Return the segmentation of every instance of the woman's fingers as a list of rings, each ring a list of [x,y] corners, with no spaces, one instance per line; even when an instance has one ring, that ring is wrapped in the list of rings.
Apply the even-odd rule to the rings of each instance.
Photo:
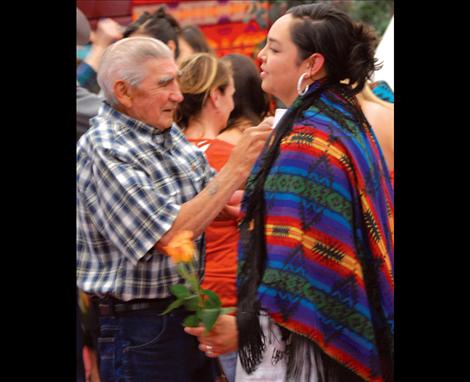
[[[220,354],[215,350],[213,346],[205,344],[200,344],[199,347],[200,350],[205,353],[208,357],[213,358],[218,357]]]
[[[191,335],[199,337],[200,335],[201,337],[205,330],[206,329],[202,326],[198,326],[200,327],[185,327],[184,330],[187,333]]]

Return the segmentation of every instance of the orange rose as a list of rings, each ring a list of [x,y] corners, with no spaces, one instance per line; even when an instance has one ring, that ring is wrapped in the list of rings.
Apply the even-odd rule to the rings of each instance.
[[[182,231],[175,235],[168,245],[163,248],[173,261],[173,262],[177,264],[181,262],[187,263],[192,261],[195,253],[195,249],[193,239],[193,231]]]

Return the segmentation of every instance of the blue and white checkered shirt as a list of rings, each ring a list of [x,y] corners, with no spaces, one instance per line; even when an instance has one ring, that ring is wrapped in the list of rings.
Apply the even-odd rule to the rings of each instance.
[[[164,298],[170,296],[169,286],[182,281],[169,257],[156,250],[154,246],[171,227],[183,203],[189,201],[203,189],[215,172],[209,165],[202,152],[193,145],[189,143],[176,125],[164,131],[159,130],[125,115],[104,103],[96,117],[91,120],[91,128],[82,136],[77,145],[77,286],[86,292],[100,296],[109,295],[124,301],[140,298]],[[198,248],[203,251],[204,241],[202,236],[196,240]],[[202,277],[203,259],[199,259],[199,270]]]

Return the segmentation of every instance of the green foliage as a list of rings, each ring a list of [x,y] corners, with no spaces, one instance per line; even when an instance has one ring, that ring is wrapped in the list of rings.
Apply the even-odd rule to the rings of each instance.
[[[339,7],[348,13],[354,20],[363,22],[373,27],[377,32],[379,36],[382,36],[394,12],[394,0],[271,0],[268,15],[270,25],[281,16],[290,8],[297,5],[314,3],[319,2],[327,2]],[[260,25],[264,24],[263,17],[264,17],[262,12],[256,15],[256,19]]]
[[[198,317],[202,322],[207,332],[209,332],[211,328],[212,328],[221,312],[220,308],[213,309],[209,309],[205,308],[207,309],[202,309],[197,312],[196,314]]]
[[[185,307],[188,311],[197,311],[199,308],[201,304],[200,303],[200,298],[199,296],[195,294],[196,295],[191,295],[183,299]]]
[[[185,318],[183,322],[183,325],[189,327],[195,327],[199,326],[199,323],[200,321],[196,314],[194,314]]]
[[[394,12],[394,0],[357,0],[355,1],[338,1],[338,6],[347,12],[354,20],[361,21],[371,26],[375,29],[379,36],[382,36],[392,17]]]
[[[177,300],[171,303],[167,308],[161,315],[164,315],[179,307],[184,304],[184,299],[177,299]]]
[[[227,314],[233,312],[235,308],[223,308],[219,296],[214,292],[200,287],[193,264],[178,263],[177,268],[177,272],[188,282],[185,285],[177,284],[170,286],[170,291],[176,298],[161,315],[167,314],[173,310],[184,305],[186,310],[195,313],[185,318],[183,325],[190,327],[198,327],[202,322],[207,332],[211,330],[220,314]]]
[[[190,293],[188,289],[185,285],[178,284],[170,286],[170,290],[174,296],[175,295],[178,299],[183,299],[188,296],[190,295]]]
[[[219,308],[221,307],[221,303],[220,299],[216,293],[210,290],[202,290],[202,293],[208,297],[205,302],[205,306],[208,308]]]

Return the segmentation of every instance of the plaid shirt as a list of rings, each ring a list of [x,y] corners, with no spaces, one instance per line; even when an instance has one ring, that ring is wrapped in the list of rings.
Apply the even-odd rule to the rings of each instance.
[[[164,298],[170,296],[169,286],[183,281],[179,276],[170,258],[156,250],[154,246],[171,227],[180,210],[180,206],[194,197],[204,188],[215,172],[208,164],[202,152],[193,145],[189,143],[176,125],[169,129],[162,131],[122,114],[104,103],[96,117],[91,120],[91,128],[82,136],[77,145],[77,286],[86,292],[100,296],[107,294],[124,301],[140,298]],[[204,253],[204,242],[202,234],[196,241],[200,254]],[[203,274],[203,256],[200,256],[198,264],[201,278]]]

